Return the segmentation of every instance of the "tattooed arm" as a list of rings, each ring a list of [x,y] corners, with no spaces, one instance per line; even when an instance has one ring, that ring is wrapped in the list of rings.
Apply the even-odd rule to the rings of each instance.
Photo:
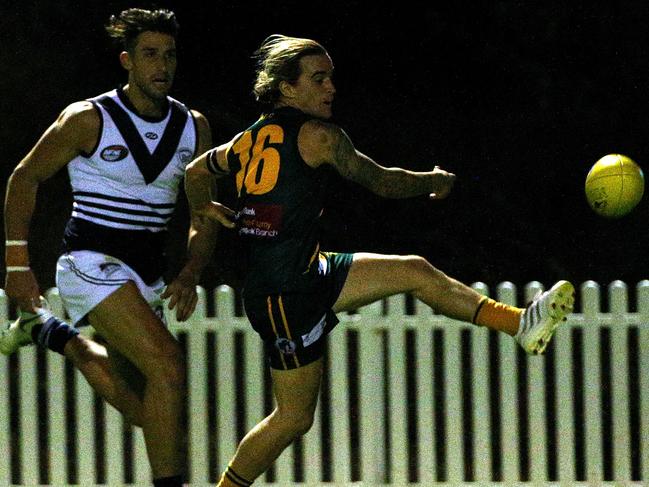
[[[438,199],[446,197],[450,192],[455,178],[454,174],[445,171],[436,166],[432,171],[420,172],[411,171],[396,167],[384,167],[357,150],[345,132],[339,127],[333,124],[317,120],[311,120],[301,127],[298,139],[300,153],[305,162],[312,167],[328,164],[332,165],[340,175],[361,185],[380,196],[388,198],[405,198],[429,193],[431,198]]]

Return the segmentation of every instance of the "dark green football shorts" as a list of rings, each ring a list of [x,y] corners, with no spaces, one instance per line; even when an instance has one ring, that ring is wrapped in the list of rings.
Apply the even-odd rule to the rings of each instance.
[[[318,273],[313,277],[316,281],[309,292],[302,293],[298,292],[256,295],[247,295],[244,290],[244,308],[249,321],[262,339],[272,368],[283,370],[298,368],[319,359],[324,353],[324,337],[337,325],[338,320],[332,309],[343,287],[353,260],[353,254],[341,253],[319,252]]]

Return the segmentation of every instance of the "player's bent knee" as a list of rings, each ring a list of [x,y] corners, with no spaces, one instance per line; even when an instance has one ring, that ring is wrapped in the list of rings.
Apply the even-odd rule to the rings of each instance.
[[[428,260],[421,256],[415,255],[409,255],[401,257],[407,270],[408,274],[416,278],[423,279],[423,278],[430,279],[431,277],[437,277],[443,274],[428,262]]]
[[[423,257],[418,255],[406,255],[402,257],[408,267],[414,269],[412,270],[417,270],[421,271],[431,266],[429,262]]]
[[[314,421],[314,415],[306,415],[301,418],[296,424],[296,429],[295,429],[297,436],[301,436],[305,434],[310,430],[313,425]]]
[[[418,289],[427,288],[434,288],[441,291],[448,288],[452,285],[452,280],[443,272],[432,265],[428,260],[423,257],[415,255],[403,256],[406,269],[406,274],[411,281],[411,288],[416,293]]]
[[[295,420],[291,425],[290,431],[292,438],[297,438],[302,436],[306,434],[311,428],[313,424],[313,421],[305,421]]]
[[[314,422],[314,414],[310,414],[306,412],[301,414],[292,414],[284,417],[285,421],[283,421],[286,430],[289,432],[291,437],[296,438],[305,434],[310,430]]]

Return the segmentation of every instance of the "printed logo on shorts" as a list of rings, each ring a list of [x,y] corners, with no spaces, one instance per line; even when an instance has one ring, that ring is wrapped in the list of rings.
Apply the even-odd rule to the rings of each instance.
[[[121,265],[117,263],[111,262],[100,263],[99,267],[102,272],[104,272],[108,269],[112,270],[121,269]]]
[[[308,334],[302,335],[302,341],[304,348],[314,343],[323,335],[326,323],[326,319],[327,315],[325,313],[316,325],[312,328]]]
[[[296,350],[296,343],[291,340],[284,338],[278,338],[275,342],[276,347],[282,354],[287,355],[293,355]]]
[[[125,146],[119,145],[112,145],[103,149],[100,154],[100,158],[108,162],[115,162],[125,159],[129,153],[129,150]]]

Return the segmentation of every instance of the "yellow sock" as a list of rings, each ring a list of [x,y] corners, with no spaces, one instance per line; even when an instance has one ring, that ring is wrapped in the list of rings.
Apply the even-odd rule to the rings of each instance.
[[[487,327],[495,330],[502,331],[512,336],[516,334],[518,330],[523,309],[501,303],[487,297],[483,297],[479,303],[473,318],[472,322],[477,325]]]
[[[239,475],[229,466],[228,466],[222,475],[216,487],[248,487],[252,485],[252,481],[248,481]]]

